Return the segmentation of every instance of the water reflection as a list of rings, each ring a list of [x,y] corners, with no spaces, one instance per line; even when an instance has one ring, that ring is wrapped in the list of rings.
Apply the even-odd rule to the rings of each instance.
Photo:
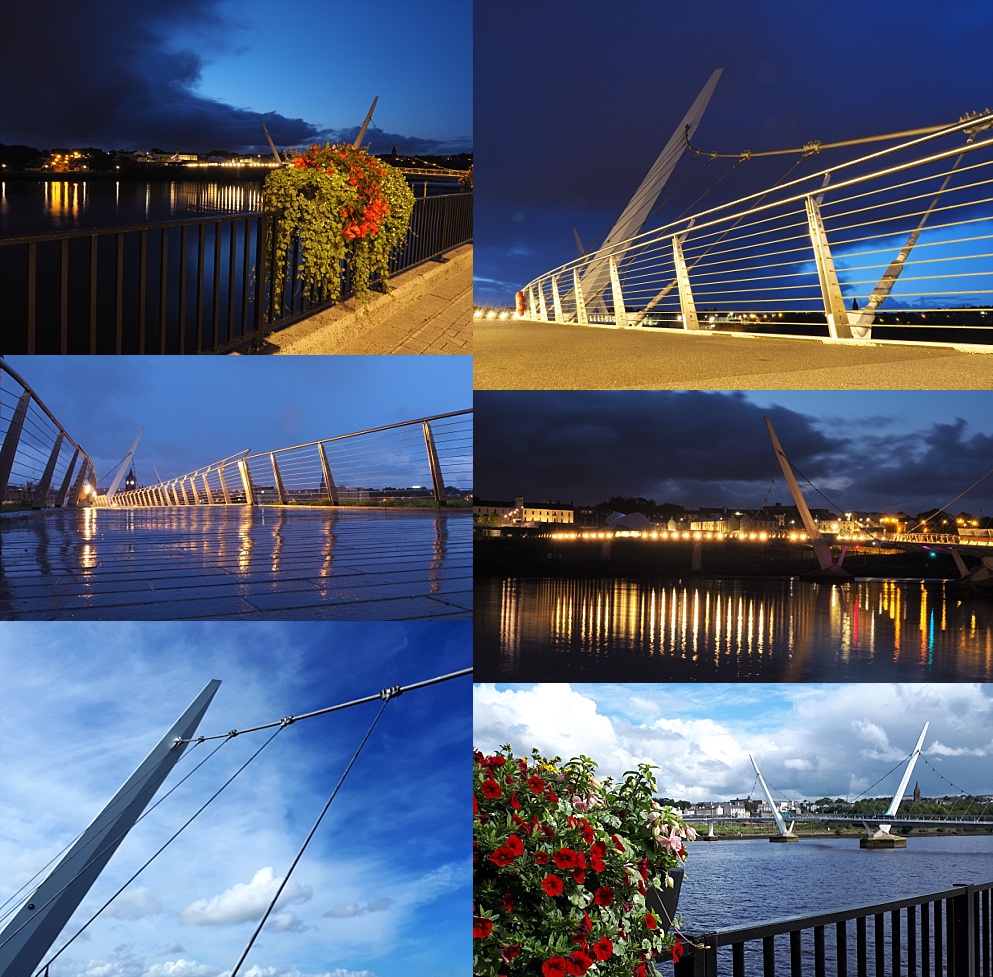
[[[859,581],[840,586],[783,580],[739,579],[684,581],[511,578],[478,582],[476,644],[478,676],[484,679],[564,680],[569,678],[715,680],[877,680],[884,679],[987,680],[993,677],[993,607],[988,599],[961,596],[939,582]]]

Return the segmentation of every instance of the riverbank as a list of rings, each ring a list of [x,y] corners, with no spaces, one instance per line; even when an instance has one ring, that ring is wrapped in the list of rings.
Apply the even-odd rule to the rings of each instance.
[[[624,576],[638,578],[657,576],[682,578],[751,577],[797,577],[818,568],[810,546],[782,540],[756,542],[729,540],[702,542],[698,566],[695,570],[693,540],[657,541],[623,537],[610,540],[556,540],[548,536],[492,537],[476,531],[474,553],[477,576],[504,577],[558,577],[571,578]],[[959,577],[949,554],[932,551],[884,551],[871,547],[850,548],[842,564],[854,577],[895,579],[948,580]]]

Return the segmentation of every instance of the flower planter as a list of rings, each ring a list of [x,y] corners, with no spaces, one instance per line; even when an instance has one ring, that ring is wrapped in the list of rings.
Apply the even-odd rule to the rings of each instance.
[[[664,886],[660,889],[650,889],[646,895],[646,906],[658,914],[663,930],[667,933],[672,927],[673,921],[676,915],[679,894],[685,871],[682,867],[673,867],[666,870],[674,883],[671,888]],[[660,872],[660,880],[665,872]]]

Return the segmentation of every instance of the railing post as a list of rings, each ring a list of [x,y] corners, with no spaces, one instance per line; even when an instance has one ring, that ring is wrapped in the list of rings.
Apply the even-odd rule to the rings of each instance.
[[[972,904],[976,894],[973,885],[962,885],[960,894],[951,898],[949,908],[946,912],[947,941],[949,961],[948,972],[956,977],[979,977],[976,954],[975,937],[975,925]]]
[[[0,448],[0,504],[5,499],[11,471],[24,422],[31,398],[30,391],[25,391],[20,398],[9,425],[2,448]]]
[[[539,311],[539,316],[542,321],[549,321],[548,314],[547,305],[545,297],[543,285],[538,285]]]
[[[201,505],[199,492],[196,485],[195,476],[191,476],[189,480],[190,482],[190,488],[193,498],[193,505]]]
[[[563,322],[561,301],[556,277],[552,275],[551,280],[552,295],[554,318],[556,322]]]
[[[76,448],[67,469],[56,498],[55,504],[56,508],[60,508],[64,506],[71,481],[72,475],[79,457],[80,451]]]
[[[672,242],[679,297],[684,329],[692,331],[699,331],[699,324],[688,273],[682,248],[682,238],[673,235]]]
[[[246,505],[251,506],[255,505],[254,491],[250,472],[246,461],[242,458],[238,463],[238,468],[246,498]]]
[[[80,468],[70,496],[69,506],[74,507],[78,506],[83,493],[87,470],[90,466],[87,460],[84,461]]]
[[[573,268],[573,277],[576,305],[577,324],[588,324],[588,321],[584,297],[582,292],[578,268]]]
[[[831,338],[853,338],[848,316],[819,208],[813,197],[807,196],[805,200],[809,229],[828,327]]]
[[[612,294],[612,299],[616,323],[619,327],[626,328],[628,325],[628,321],[621,288],[617,266],[614,258],[612,255],[609,260],[610,277]]]
[[[282,506],[286,504],[285,494],[280,472],[276,461],[274,452],[270,452],[270,458],[274,476],[275,488],[279,502]]]
[[[214,499],[208,481],[208,472],[204,471],[202,476],[207,504],[212,505],[214,504]]]
[[[37,486],[32,508],[36,510],[45,508],[48,493],[54,471],[64,438],[64,432],[60,431],[43,473],[42,477]]]
[[[230,505],[230,495],[223,473],[223,468],[219,467],[218,470],[218,476],[224,503],[226,505]]]
[[[529,317],[532,321],[538,318],[533,288],[528,287],[527,291],[529,311]]]
[[[693,942],[688,945],[684,942],[685,951],[674,965],[674,977],[717,977],[717,933],[709,933],[693,937]]]
[[[333,475],[327,458],[323,443],[318,443],[318,449],[325,485],[328,492],[329,502],[333,505],[338,505],[339,499],[338,491],[334,481]]]
[[[182,493],[183,501],[183,505],[190,505],[189,500],[186,489],[185,482],[183,479],[179,479],[178,482],[179,488]]]
[[[446,506],[443,476],[429,422],[424,421],[422,425],[433,485],[436,503],[440,506]]]

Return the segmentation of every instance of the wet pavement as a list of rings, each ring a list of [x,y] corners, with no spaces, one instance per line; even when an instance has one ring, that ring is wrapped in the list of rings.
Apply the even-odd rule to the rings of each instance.
[[[0,620],[301,620],[395,620],[422,619],[470,620],[472,616],[471,512],[379,510],[348,511],[290,507],[203,506],[148,509],[76,509],[8,516],[0,520]]]

